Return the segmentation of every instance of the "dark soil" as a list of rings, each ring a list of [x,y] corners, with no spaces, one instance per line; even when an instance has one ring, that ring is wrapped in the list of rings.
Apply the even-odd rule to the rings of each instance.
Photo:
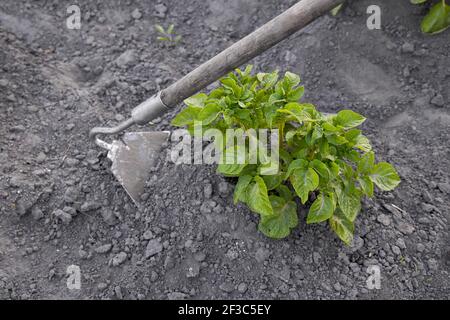
[[[113,125],[127,117],[134,106],[292,5],[295,1],[258,0],[156,1],[79,1],[82,14],[81,30],[66,29],[67,1],[28,1],[2,0],[0,7],[0,299],[159,299],[268,298],[291,299],[400,299],[419,298],[448,299],[450,295],[450,237],[449,233],[450,169],[450,30],[432,37],[421,34],[418,25],[426,10],[407,1],[373,0],[352,1],[337,17],[324,16],[305,29],[251,62],[259,71],[288,70],[301,74],[307,93],[305,99],[327,113],[348,107],[367,116],[364,128],[371,139],[378,159],[394,163],[403,181],[396,190],[365,201],[356,225],[356,239],[350,248],[342,244],[326,225],[305,225],[305,208],[299,211],[300,225],[287,239],[276,241],[265,238],[257,229],[257,217],[243,206],[232,204],[233,182],[215,174],[214,167],[162,162],[151,175],[146,192],[142,198],[143,209],[138,210],[111,174],[105,152],[88,140],[89,129],[100,124]],[[176,46],[158,42],[153,25],[175,23],[175,32],[184,37]],[[378,3],[382,9],[382,30],[369,31],[366,26],[366,7]],[[82,290],[68,290],[66,270],[69,265],[79,265],[82,276]],[[370,290],[366,284],[370,264],[381,268],[381,290]],[[180,106],[147,130],[173,129],[168,123]]]

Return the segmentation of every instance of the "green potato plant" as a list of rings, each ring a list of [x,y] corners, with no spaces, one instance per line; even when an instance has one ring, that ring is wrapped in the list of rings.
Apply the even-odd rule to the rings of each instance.
[[[433,5],[428,13],[424,18],[421,23],[421,28],[422,32],[426,33],[435,34],[439,33],[447,29],[450,25],[450,5],[447,5],[445,0],[440,0]],[[413,4],[423,4],[430,1],[428,0],[409,0]]]
[[[216,171],[223,175],[238,178],[234,193],[234,203],[242,202],[260,216],[258,229],[268,237],[279,239],[287,236],[298,224],[297,203],[310,204],[309,211],[306,220],[307,224],[328,222],[330,227],[347,246],[352,242],[354,230],[354,222],[361,209],[361,200],[362,196],[373,197],[375,186],[384,191],[392,190],[399,184],[400,179],[393,166],[385,162],[376,163],[375,156],[368,138],[357,127],[366,120],[363,116],[350,110],[342,110],[335,114],[320,113],[312,104],[299,102],[305,92],[298,75],[288,72],[280,80],[278,72],[251,74],[252,66],[247,66],[244,72],[238,69],[220,80],[220,86],[208,94],[200,93],[184,101],[186,106],[172,121],[173,126],[186,126],[192,134],[194,124],[201,120],[202,129],[215,128],[224,131],[230,128],[239,128],[246,132],[252,129],[277,129],[279,134],[279,163],[278,170],[270,175],[261,175],[262,169],[268,166],[260,160],[255,164],[246,163],[234,164],[219,164]]]
[[[159,36],[157,36],[157,40],[160,41],[165,41],[167,42],[176,44],[177,43],[182,39],[182,35],[175,35],[174,30],[174,26],[175,25],[171,24],[165,30],[161,25],[157,24],[154,26],[156,31],[158,32]]]

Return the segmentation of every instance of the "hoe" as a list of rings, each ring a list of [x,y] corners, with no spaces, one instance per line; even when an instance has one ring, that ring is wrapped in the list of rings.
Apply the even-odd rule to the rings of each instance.
[[[173,84],[157,93],[133,109],[130,118],[113,128],[101,127],[93,128],[90,132],[90,138],[99,146],[108,150],[108,157],[112,162],[111,170],[137,206],[150,170],[153,165],[162,146],[169,136],[169,132],[126,132],[120,139],[108,143],[100,139],[99,135],[113,135],[121,133],[133,125],[144,125],[167,112],[184,100],[196,93],[227,73],[233,70],[273,46],[339,5],[346,0],[302,0],[284,12],[198,67]]]

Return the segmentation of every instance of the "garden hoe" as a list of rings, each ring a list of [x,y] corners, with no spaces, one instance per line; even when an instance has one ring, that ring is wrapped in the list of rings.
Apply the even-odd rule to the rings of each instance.
[[[163,144],[168,138],[170,132],[128,132],[123,135],[120,140],[115,140],[110,144],[100,139],[98,135],[107,135],[118,134],[133,125],[144,125],[165,113],[185,99],[191,96],[227,73],[233,70],[286,38],[345,1],[346,0],[302,0],[252,33],[226,49],[185,76],[167,88],[159,92],[133,109],[129,119],[112,128],[100,127],[93,128],[90,132],[90,137],[99,146],[108,150],[108,157],[112,162],[112,172],[125,189],[137,206],[151,168],[154,164]]]

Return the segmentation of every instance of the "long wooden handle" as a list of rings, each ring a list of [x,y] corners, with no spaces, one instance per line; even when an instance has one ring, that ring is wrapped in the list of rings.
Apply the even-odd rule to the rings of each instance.
[[[189,97],[224,75],[258,55],[307,25],[317,18],[346,0],[302,0],[281,14],[265,24],[253,32],[198,67],[182,78],[165,89],[161,91],[161,99],[164,104],[169,107],[173,107],[185,99]]]

